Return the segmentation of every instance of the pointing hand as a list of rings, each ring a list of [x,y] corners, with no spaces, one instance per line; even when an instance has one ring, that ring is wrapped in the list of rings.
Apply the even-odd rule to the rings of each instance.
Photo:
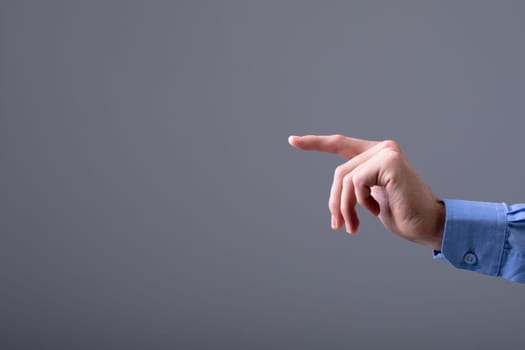
[[[359,221],[355,208],[356,203],[365,208],[380,219],[386,228],[404,238],[437,250],[441,250],[441,245],[445,214],[444,206],[409,164],[398,144],[390,140],[378,142],[353,138],[340,135],[319,136],[315,135],[290,136],[288,140],[291,146],[301,150],[326,152],[338,155],[348,160],[335,169],[334,176],[329,198],[329,207],[331,214],[331,227],[338,230],[344,224],[348,233],[357,232]]]

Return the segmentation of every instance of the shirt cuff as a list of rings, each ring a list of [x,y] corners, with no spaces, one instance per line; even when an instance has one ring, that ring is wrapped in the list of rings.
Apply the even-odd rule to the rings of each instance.
[[[444,258],[457,268],[480,272],[484,274],[496,276],[500,274],[507,232],[507,223],[506,216],[507,208],[504,203],[495,203],[445,199],[446,217],[442,243],[441,252],[434,252],[434,258],[440,259]]]

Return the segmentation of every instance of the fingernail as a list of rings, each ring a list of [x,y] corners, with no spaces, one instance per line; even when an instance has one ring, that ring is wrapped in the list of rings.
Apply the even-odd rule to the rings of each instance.
[[[334,231],[336,228],[335,215],[334,217],[332,214],[331,219],[331,227]]]
[[[352,234],[353,232],[351,228],[350,224],[346,224],[345,227],[346,225],[346,231],[348,234]]]

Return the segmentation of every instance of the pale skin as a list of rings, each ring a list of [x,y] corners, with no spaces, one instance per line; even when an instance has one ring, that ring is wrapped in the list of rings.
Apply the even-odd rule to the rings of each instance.
[[[331,215],[331,228],[338,231],[343,225],[349,234],[355,233],[359,226],[359,219],[356,212],[356,204],[362,206],[379,219],[388,230],[408,240],[436,250],[441,250],[441,246],[445,219],[445,207],[411,166],[398,144],[393,141],[370,141],[339,135],[307,135],[303,136],[290,136],[288,140],[291,146],[301,150],[325,152],[338,155],[347,160],[335,169],[329,197],[329,208]]]

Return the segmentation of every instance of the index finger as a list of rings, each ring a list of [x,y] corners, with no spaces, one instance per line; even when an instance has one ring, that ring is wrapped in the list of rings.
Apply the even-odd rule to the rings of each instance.
[[[354,138],[341,135],[315,135],[293,136],[293,135],[289,137],[288,141],[292,146],[301,150],[325,152],[335,154],[348,159],[353,157],[363,152],[377,144],[379,142]]]

